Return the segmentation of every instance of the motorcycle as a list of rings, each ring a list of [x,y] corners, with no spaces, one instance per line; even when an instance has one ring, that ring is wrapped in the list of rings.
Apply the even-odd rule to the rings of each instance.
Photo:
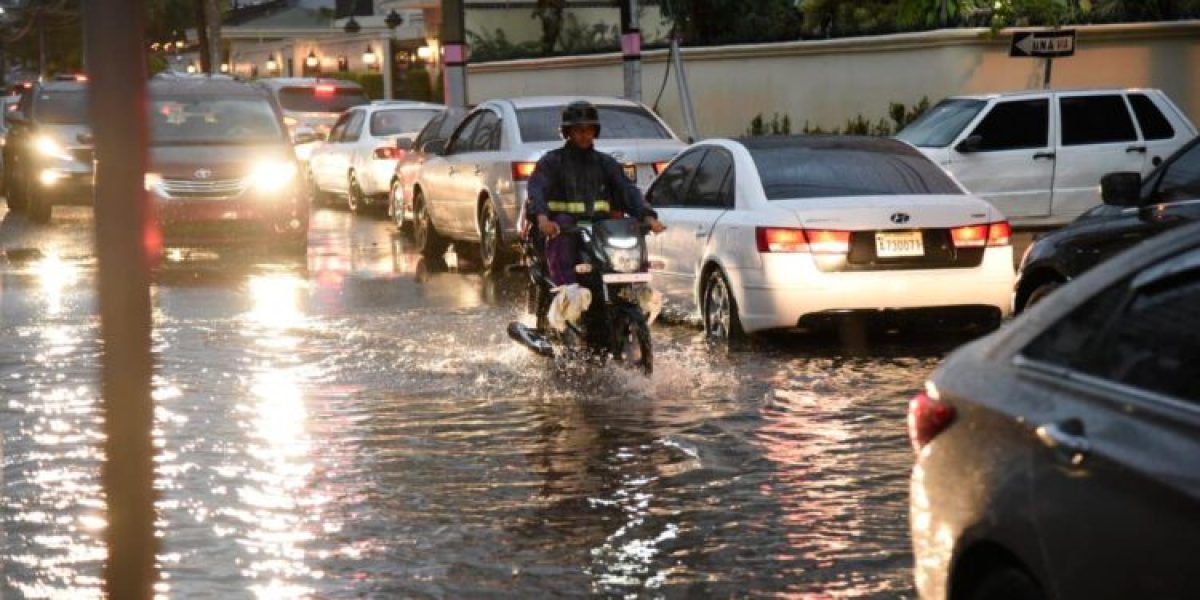
[[[524,235],[520,246],[529,277],[526,309],[537,317],[536,329],[519,322],[509,323],[508,334],[513,340],[543,356],[570,356],[585,354],[610,359],[621,365],[640,370],[647,375],[653,371],[653,356],[647,311],[640,305],[651,279],[645,238],[650,229],[633,218],[602,220],[590,225],[584,224],[561,228],[560,235],[578,235],[580,260],[575,269],[579,285],[591,292],[591,302],[577,323],[567,320],[561,332],[549,327],[548,313],[557,287],[551,279],[540,236]]]

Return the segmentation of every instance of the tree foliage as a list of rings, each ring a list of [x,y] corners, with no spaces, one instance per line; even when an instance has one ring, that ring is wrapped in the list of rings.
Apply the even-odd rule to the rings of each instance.
[[[665,0],[661,6],[663,15],[687,44],[715,44],[777,41],[798,38],[801,30],[801,17],[792,0]]]

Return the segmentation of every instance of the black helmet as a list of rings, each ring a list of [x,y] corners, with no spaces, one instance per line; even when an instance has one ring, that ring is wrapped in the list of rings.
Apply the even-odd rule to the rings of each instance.
[[[591,125],[596,128],[596,135],[599,136],[600,132],[600,123],[597,109],[589,102],[582,100],[578,100],[570,103],[562,110],[561,117],[561,131],[564,138],[568,137],[568,132],[571,127]]]

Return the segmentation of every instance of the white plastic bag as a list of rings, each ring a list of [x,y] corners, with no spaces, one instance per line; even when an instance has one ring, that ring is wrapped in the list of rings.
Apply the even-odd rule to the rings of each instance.
[[[663,306],[663,295],[658,291],[646,286],[639,288],[637,301],[639,305],[647,315],[647,324],[652,324],[660,313]]]
[[[571,284],[554,288],[555,295],[549,307],[547,321],[550,328],[560,332],[565,330],[568,322],[577,323],[582,315],[590,305],[592,298],[591,291],[576,284]]]

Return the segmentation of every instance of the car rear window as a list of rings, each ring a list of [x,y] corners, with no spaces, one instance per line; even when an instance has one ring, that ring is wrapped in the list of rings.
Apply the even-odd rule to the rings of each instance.
[[[370,124],[370,134],[375,137],[419,132],[431,119],[439,113],[440,109],[393,109],[376,111],[371,115]]]
[[[244,98],[231,98],[211,96],[181,96],[157,96],[152,98],[150,104],[151,142],[156,145],[233,144],[247,144],[280,142],[286,139],[277,116],[268,100],[260,97]]]
[[[288,87],[280,89],[278,96],[279,103],[284,110],[300,112],[341,113],[352,107],[368,103],[369,99],[360,88],[340,87],[316,85],[301,87]]]
[[[41,91],[37,97],[37,101],[34,105],[34,116],[39,122],[58,124],[84,124],[88,122],[87,114],[88,110],[88,94],[84,91]]]
[[[1128,98],[1133,108],[1138,121],[1141,127],[1144,139],[1148,140],[1169,139],[1174,137],[1175,133],[1173,128],[1167,119],[1148,96],[1141,94],[1129,94]]]
[[[984,100],[962,99],[948,99],[940,102],[899,132],[895,137],[918,147],[945,147],[954,141],[960,133],[976,116],[986,104]]]
[[[962,194],[960,187],[936,165],[924,157],[847,148],[819,149],[804,147],[750,148],[750,154],[755,164],[768,200],[798,199],[824,197],[920,194]]]
[[[672,139],[671,133],[659,123],[653,115],[643,108],[630,106],[597,106],[601,125],[601,139]],[[518,122],[522,141],[527,142],[561,141],[560,127],[562,107],[523,108],[517,111]]]

